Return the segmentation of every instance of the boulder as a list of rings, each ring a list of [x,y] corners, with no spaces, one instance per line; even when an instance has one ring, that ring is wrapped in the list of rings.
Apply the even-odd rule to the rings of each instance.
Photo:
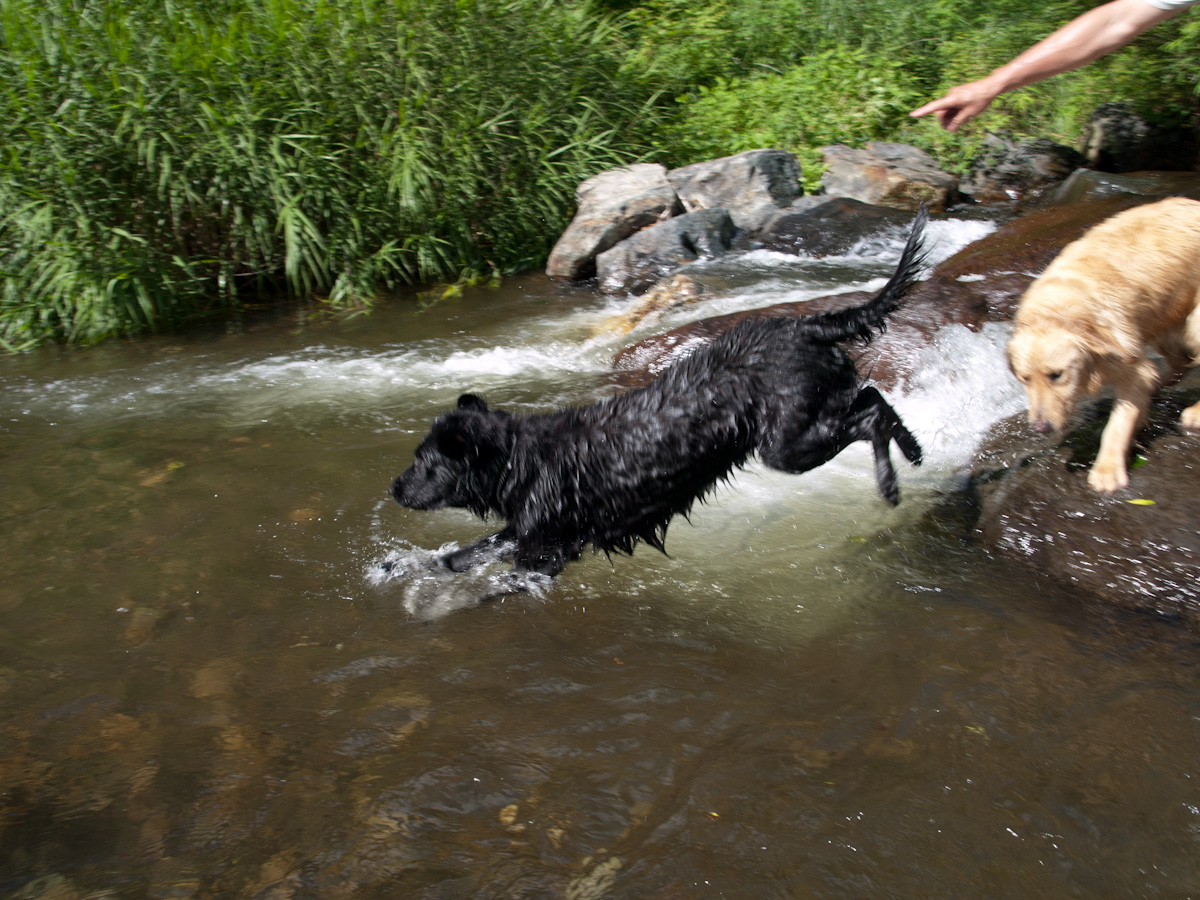
[[[1087,486],[1087,473],[1098,450],[1100,435],[1112,402],[1089,402],[1081,407],[1082,424],[1066,435],[1050,438],[1035,435],[1026,425],[1024,413],[998,424],[978,454],[969,483],[969,497],[977,518],[970,532],[992,555],[1087,602],[1175,618],[1192,629],[1200,629],[1200,505],[1193,499],[1200,495],[1200,435],[1183,432],[1177,424],[1181,409],[1200,398],[1200,388],[1166,391],[1155,400],[1149,424],[1137,437],[1138,459],[1130,473],[1130,487],[1112,495],[1100,494]]]
[[[778,210],[764,223],[754,246],[778,252],[800,254],[816,257],[844,255],[870,235],[884,230],[905,228],[911,221],[911,215],[893,208],[873,205],[845,197],[806,197],[800,199],[809,202]]]
[[[728,209],[699,209],[665,221],[642,231],[597,256],[596,263],[600,289],[608,293],[644,293],[658,280],[684,264],[703,258],[707,259],[722,255],[730,249],[736,230]]]
[[[821,148],[827,169],[822,178],[822,188],[826,194],[854,199],[870,204],[915,211],[922,203],[932,211],[941,211],[954,201],[957,191],[957,177],[939,168],[933,158],[919,148],[897,143],[868,142],[864,149],[854,149],[844,145],[834,145]]]
[[[793,154],[781,150],[759,149],[671,170],[666,176],[686,211],[720,208],[728,209],[735,225],[742,231],[756,232],[764,220],[781,207],[786,207],[802,194],[800,162]]]
[[[975,159],[968,174],[958,185],[958,190],[979,202],[990,203],[1021,200],[1067,178],[1075,170],[1086,164],[1082,154],[1072,148],[1043,139],[1039,139],[1017,143],[997,135],[987,134],[984,151]]]
[[[581,183],[576,193],[577,213],[554,247],[547,262],[547,274],[552,277],[579,279],[594,275],[596,256],[638,231],[683,211],[677,195],[667,180],[665,167],[654,164],[638,164],[601,173]]]
[[[1104,103],[1092,113],[1084,127],[1082,153],[1090,167],[1113,173],[1149,170],[1192,170],[1196,168],[1198,149],[1196,135],[1190,128],[1164,127],[1148,122],[1126,102]]]

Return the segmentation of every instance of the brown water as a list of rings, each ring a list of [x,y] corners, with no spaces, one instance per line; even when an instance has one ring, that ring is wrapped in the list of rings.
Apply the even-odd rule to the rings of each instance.
[[[966,372],[1002,379],[998,336],[948,335],[926,380],[893,399],[931,453],[925,470],[901,469],[902,506],[892,511],[874,493],[868,449],[797,479],[752,466],[667,538],[673,556],[586,557],[542,592],[475,606],[501,569],[454,578],[422,569],[429,550],[487,532],[466,513],[402,511],[383,494],[435,414],[467,388],[517,410],[591,399],[608,390],[604,367],[624,339],[588,337],[611,309],[531,277],[423,311],[406,302],[348,322],[288,317],[234,334],[139,342],[0,360],[0,551],[7,567],[0,593],[0,896],[23,898],[748,898],[1200,898],[1200,646],[1168,623],[1106,616],[999,569],[950,522],[932,524],[924,514],[950,489],[979,432],[1013,403],[1011,386],[979,387]],[[821,286],[822,273],[754,259],[769,275],[731,288],[710,310]],[[403,562],[395,578],[380,572],[384,559]]]

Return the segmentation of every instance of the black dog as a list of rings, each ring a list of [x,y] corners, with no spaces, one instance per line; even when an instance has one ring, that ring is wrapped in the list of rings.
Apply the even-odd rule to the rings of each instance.
[[[513,557],[515,569],[556,575],[589,544],[601,550],[631,554],[640,540],[662,551],[668,524],[675,514],[684,514],[755,451],[768,467],[799,474],[826,463],[854,441],[872,442],[878,488],[888,503],[898,504],[899,494],[888,450],[893,439],[911,464],[920,465],[922,448],[875,387],[862,387],[853,363],[836,342],[870,340],[912,285],[924,262],[921,251],[926,215],[920,211],[894,275],[875,298],[861,307],[803,318],[750,318],[671,367],[647,386],[588,406],[521,418],[488,407],[479,396],[461,395],[457,409],[438,418],[416,451],[416,461],[394,481],[390,493],[402,506],[424,510],[461,506],[483,517],[493,512],[507,519],[507,527],[485,540],[444,556],[439,562],[457,572],[490,558]]]

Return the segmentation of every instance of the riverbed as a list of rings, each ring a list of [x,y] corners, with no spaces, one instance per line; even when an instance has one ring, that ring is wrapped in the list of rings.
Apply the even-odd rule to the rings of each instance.
[[[811,260],[758,251],[698,269],[705,298],[621,336],[604,327],[628,303],[527,275],[439,300],[402,298],[356,318],[316,315],[306,307],[218,331],[0,358],[0,552],[8,567],[0,594],[0,895],[22,898],[749,898],[1200,898],[1200,646],[1169,622],[1103,613],[1005,568],[981,550],[949,507],[986,428],[1024,406],[1003,361],[1004,327],[946,328],[889,398],[927,451],[919,470],[896,458],[903,501],[893,510],[876,493],[869,446],[856,444],[823,469],[793,477],[752,464],[668,532],[668,557],[642,546],[632,558],[587,554],[552,583],[481,605],[507,577],[502,565],[452,577],[427,565],[435,550],[482,537],[490,527],[465,512],[401,510],[385,493],[434,418],[468,390],[517,413],[590,402],[615,390],[610,361],[630,341],[704,316],[882,285],[904,236],[885,234],[839,259]],[[992,227],[980,220],[933,222],[934,259],[942,259]]]

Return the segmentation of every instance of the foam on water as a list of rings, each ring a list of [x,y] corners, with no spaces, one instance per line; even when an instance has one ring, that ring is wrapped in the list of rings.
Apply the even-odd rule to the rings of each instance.
[[[249,424],[320,407],[327,410],[368,409],[382,402],[394,402],[398,396],[444,392],[451,399],[463,383],[478,391],[505,385],[515,378],[535,375],[542,381],[604,371],[609,360],[603,354],[582,352],[579,344],[553,340],[534,344],[448,349],[442,341],[380,351],[363,351],[317,345],[295,353],[250,360],[218,363],[192,360],[182,365],[170,359],[133,370],[116,370],[106,374],[45,382],[28,379],[5,379],[3,411],[10,417],[35,413],[50,418],[119,418],[211,413],[231,424]]]

